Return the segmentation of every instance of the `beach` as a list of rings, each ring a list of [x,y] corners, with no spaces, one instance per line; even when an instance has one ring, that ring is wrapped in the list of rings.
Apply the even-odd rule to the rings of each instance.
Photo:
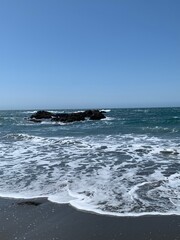
[[[52,115],[58,113],[58,121],[54,122],[48,119],[42,119],[42,123],[29,121],[34,111],[0,111],[0,197],[0,240],[131,240],[180,240],[180,146],[180,108],[147,108],[145,109],[106,109],[100,110],[105,114],[105,118],[98,120],[85,119],[84,121],[66,123],[59,121],[62,112],[68,114],[64,116],[78,116],[71,113],[73,112],[82,114],[81,109],[71,110],[51,110]]]
[[[0,198],[0,240],[11,240],[15,239],[22,240],[81,240],[132,240],[136,239],[141,240],[180,240],[180,216],[173,215],[167,216],[153,216],[129,217],[115,217],[90,213],[77,210],[66,204],[60,204],[52,203],[44,199],[23,200],[21,199],[12,199]]]
[[[0,240],[180,240],[180,98],[178,90],[180,86],[180,44],[180,0],[136,1],[131,0],[127,1],[86,1],[2,0],[0,4],[0,28],[1,32],[0,45],[0,206]]]

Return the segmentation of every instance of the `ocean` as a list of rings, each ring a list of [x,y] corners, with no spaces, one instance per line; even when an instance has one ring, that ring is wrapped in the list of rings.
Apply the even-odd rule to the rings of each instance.
[[[95,213],[119,216],[168,215],[174,214],[180,215],[180,108],[135,108],[133,109],[104,109],[107,118],[99,121],[91,121],[75,122],[66,124],[62,123],[55,123],[47,120],[40,123],[34,123],[26,120],[36,111],[0,111],[0,197],[24,198],[47,197],[50,201],[62,204],[69,204],[78,209]],[[52,110],[56,112],[73,112],[78,110]]]

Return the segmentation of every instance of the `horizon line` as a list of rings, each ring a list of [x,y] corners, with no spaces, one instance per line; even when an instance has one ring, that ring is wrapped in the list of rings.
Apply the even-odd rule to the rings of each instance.
[[[180,108],[180,104],[179,106],[146,106],[148,107],[144,106],[138,107],[139,106],[135,106],[131,107],[133,106],[125,107],[126,106],[122,107],[123,106],[119,107],[78,107],[74,108],[76,107],[69,108],[71,107],[63,108],[45,108],[47,107],[43,108],[27,108],[11,109],[0,109],[0,111],[26,111],[31,110],[38,111],[43,110],[47,111],[50,110],[48,111],[55,110],[80,110],[97,109],[103,109],[101,110],[106,109],[145,109],[150,108],[148,109],[161,108]]]

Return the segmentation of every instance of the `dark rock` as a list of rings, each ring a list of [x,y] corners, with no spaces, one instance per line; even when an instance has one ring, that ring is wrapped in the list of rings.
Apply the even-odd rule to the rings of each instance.
[[[86,111],[71,113],[65,113],[59,114],[61,113],[56,114],[50,113],[52,112],[43,111],[39,111],[31,116],[29,120],[34,122],[38,122],[42,121],[39,119],[51,119],[51,121],[67,123],[71,122],[80,121],[84,121],[86,118],[92,120],[99,120],[105,118],[105,116],[101,111],[97,110],[86,110]]]
[[[85,117],[89,118],[94,114],[92,113],[96,110],[85,110],[87,111],[83,112],[85,116]]]
[[[80,121],[84,121],[85,119],[85,118],[82,113],[72,113],[74,114],[69,114],[67,121],[68,122]]]
[[[32,117],[29,118],[34,119],[49,119],[53,117],[55,115],[53,113],[46,111],[39,111],[34,114],[30,116]]]
[[[90,116],[90,120],[100,120],[106,118],[103,113],[98,110],[94,110],[92,115]]]
[[[58,121],[66,123],[70,122],[79,121],[83,121],[85,120],[85,116],[84,118],[83,114],[79,113],[74,113],[70,114],[58,114],[51,119],[53,121],[57,121],[58,123]]]

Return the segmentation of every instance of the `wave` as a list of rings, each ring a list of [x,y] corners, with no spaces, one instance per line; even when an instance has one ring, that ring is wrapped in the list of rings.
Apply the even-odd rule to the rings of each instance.
[[[29,111],[24,111],[21,113],[32,114],[33,114],[37,112],[39,110],[33,110],[31,111],[27,110]],[[52,113],[64,113],[64,111],[52,110],[46,110]]]
[[[107,117],[103,119],[100,120],[105,121],[111,121],[116,119],[112,117]]]
[[[0,186],[1,190],[0,195],[5,196],[23,198],[46,197],[51,201],[59,203],[68,203],[79,209],[94,212],[101,214],[121,216],[135,216],[160,214],[165,215],[175,214],[180,215],[180,200],[179,196],[180,188],[180,144],[177,139],[171,140],[134,134],[116,135],[101,136],[101,135],[81,137],[42,137],[25,134],[7,134],[1,139],[0,146],[0,173],[1,179]]]
[[[21,113],[29,114],[33,114],[37,112],[38,111],[32,110],[34,111],[24,111]]]
[[[62,126],[71,124],[73,123],[65,123],[61,122],[47,121],[43,121],[39,124],[44,125],[61,125]]]
[[[151,110],[149,109],[133,109],[134,112],[140,112],[147,113]]]
[[[142,130],[148,132],[146,131],[157,132],[164,132],[175,133],[179,132],[179,130],[175,128],[172,128],[168,127],[170,128],[166,127],[156,126],[154,127],[142,127]]]
[[[60,111],[56,110],[58,111],[52,110],[47,110],[50,112],[55,114],[64,113],[64,111]]]
[[[111,112],[111,110],[109,109],[102,109],[99,111],[106,112]]]

